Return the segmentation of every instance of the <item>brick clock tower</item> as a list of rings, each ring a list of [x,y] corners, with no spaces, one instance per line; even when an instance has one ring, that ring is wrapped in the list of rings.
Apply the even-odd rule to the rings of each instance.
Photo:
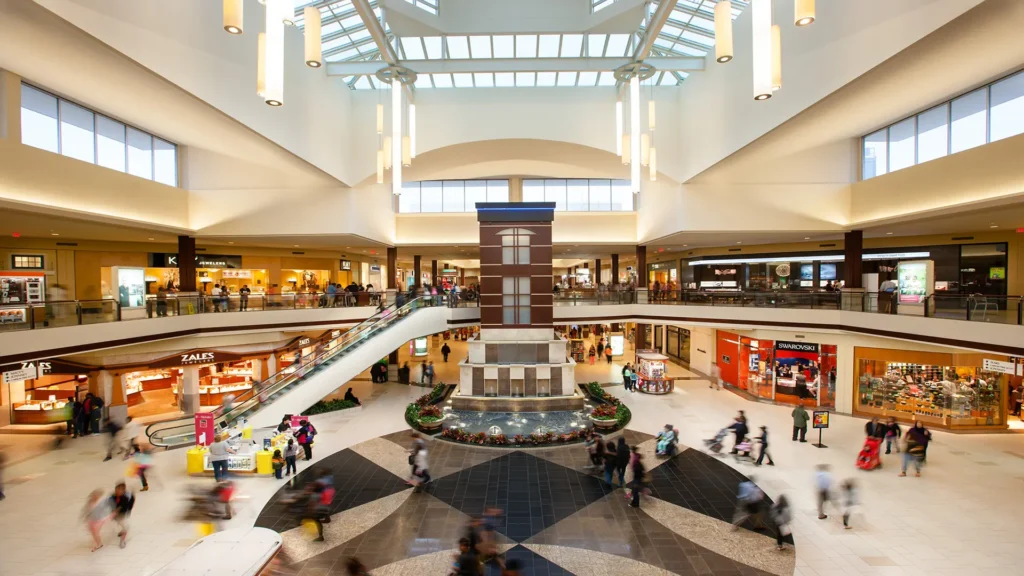
[[[515,402],[516,399],[569,399],[575,397],[574,361],[567,356],[567,341],[555,334],[553,327],[552,260],[552,227],[555,203],[538,202],[534,203],[477,203],[480,234],[480,336],[469,342],[469,358],[461,363],[459,395],[464,402],[472,398],[474,407],[481,407],[480,399],[504,399],[491,409],[562,409],[549,402]]]

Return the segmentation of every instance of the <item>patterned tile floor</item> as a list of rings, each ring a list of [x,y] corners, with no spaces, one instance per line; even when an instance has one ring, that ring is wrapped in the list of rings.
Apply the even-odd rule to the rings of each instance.
[[[459,538],[466,534],[468,524],[493,508],[504,511],[491,520],[496,531],[495,542],[504,559],[517,559],[525,575],[602,574],[662,574],[741,575],[792,574],[795,566],[794,552],[774,552],[774,535],[730,530],[735,488],[742,476],[724,463],[691,449],[668,460],[647,459],[652,475],[651,514],[628,506],[625,490],[609,484],[584,465],[588,462],[582,445],[543,449],[525,450],[470,447],[433,439],[427,446],[435,481],[422,493],[398,494],[408,488],[399,474],[409,432],[399,432],[362,443],[325,458],[316,465],[332,471],[337,494],[332,510],[337,522],[350,522],[378,499],[407,498],[361,533],[327,530],[325,543],[313,543],[284,505],[288,491],[311,480],[313,469],[299,474],[292,487],[282,488],[261,511],[255,524],[288,533],[284,558],[293,557],[283,572],[300,576],[340,573],[346,558],[357,557],[375,574],[443,574],[444,566],[450,565]],[[710,549],[686,538],[679,526],[693,523],[695,511],[717,537]],[[626,442],[644,447],[652,443],[651,435],[626,430]],[[498,574],[497,564],[485,565],[485,575]],[[581,571],[590,561],[599,564]]]

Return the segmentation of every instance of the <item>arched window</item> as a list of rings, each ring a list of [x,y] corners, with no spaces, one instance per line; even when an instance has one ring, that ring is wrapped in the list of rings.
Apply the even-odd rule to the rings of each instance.
[[[530,264],[530,237],[534,232],[521,228],[511,228],[500,231],[497,235],[502,237],[502,264],[508,265],[513,264]]]

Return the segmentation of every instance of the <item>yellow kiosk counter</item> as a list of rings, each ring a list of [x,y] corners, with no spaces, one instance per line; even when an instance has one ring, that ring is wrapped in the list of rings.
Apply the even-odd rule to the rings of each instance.
[[[260,446],[252,438],[252,429],[250,424],[241,430],[233,429],[229,433],[228,445],[237,452],[228,456],[228,471],[235,473],[249,473],[261,475],[273,475],[272,458],[275,450],[283,451],[289,437],[285,432],[266,439]],[[187,450],[187,473],[191,475],[201,475],[212,474],[213,468],[209,458],[209,448],[204,446],[196,446]]]

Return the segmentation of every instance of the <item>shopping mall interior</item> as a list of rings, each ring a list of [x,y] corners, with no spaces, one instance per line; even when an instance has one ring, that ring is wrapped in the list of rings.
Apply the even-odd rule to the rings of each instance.
[[[1024,1],[1005,0],[0,0],[0,575],[225,575],[774,575],[778,576],[1022,574],[1016,552],[1024,468],[1024,41]]]

